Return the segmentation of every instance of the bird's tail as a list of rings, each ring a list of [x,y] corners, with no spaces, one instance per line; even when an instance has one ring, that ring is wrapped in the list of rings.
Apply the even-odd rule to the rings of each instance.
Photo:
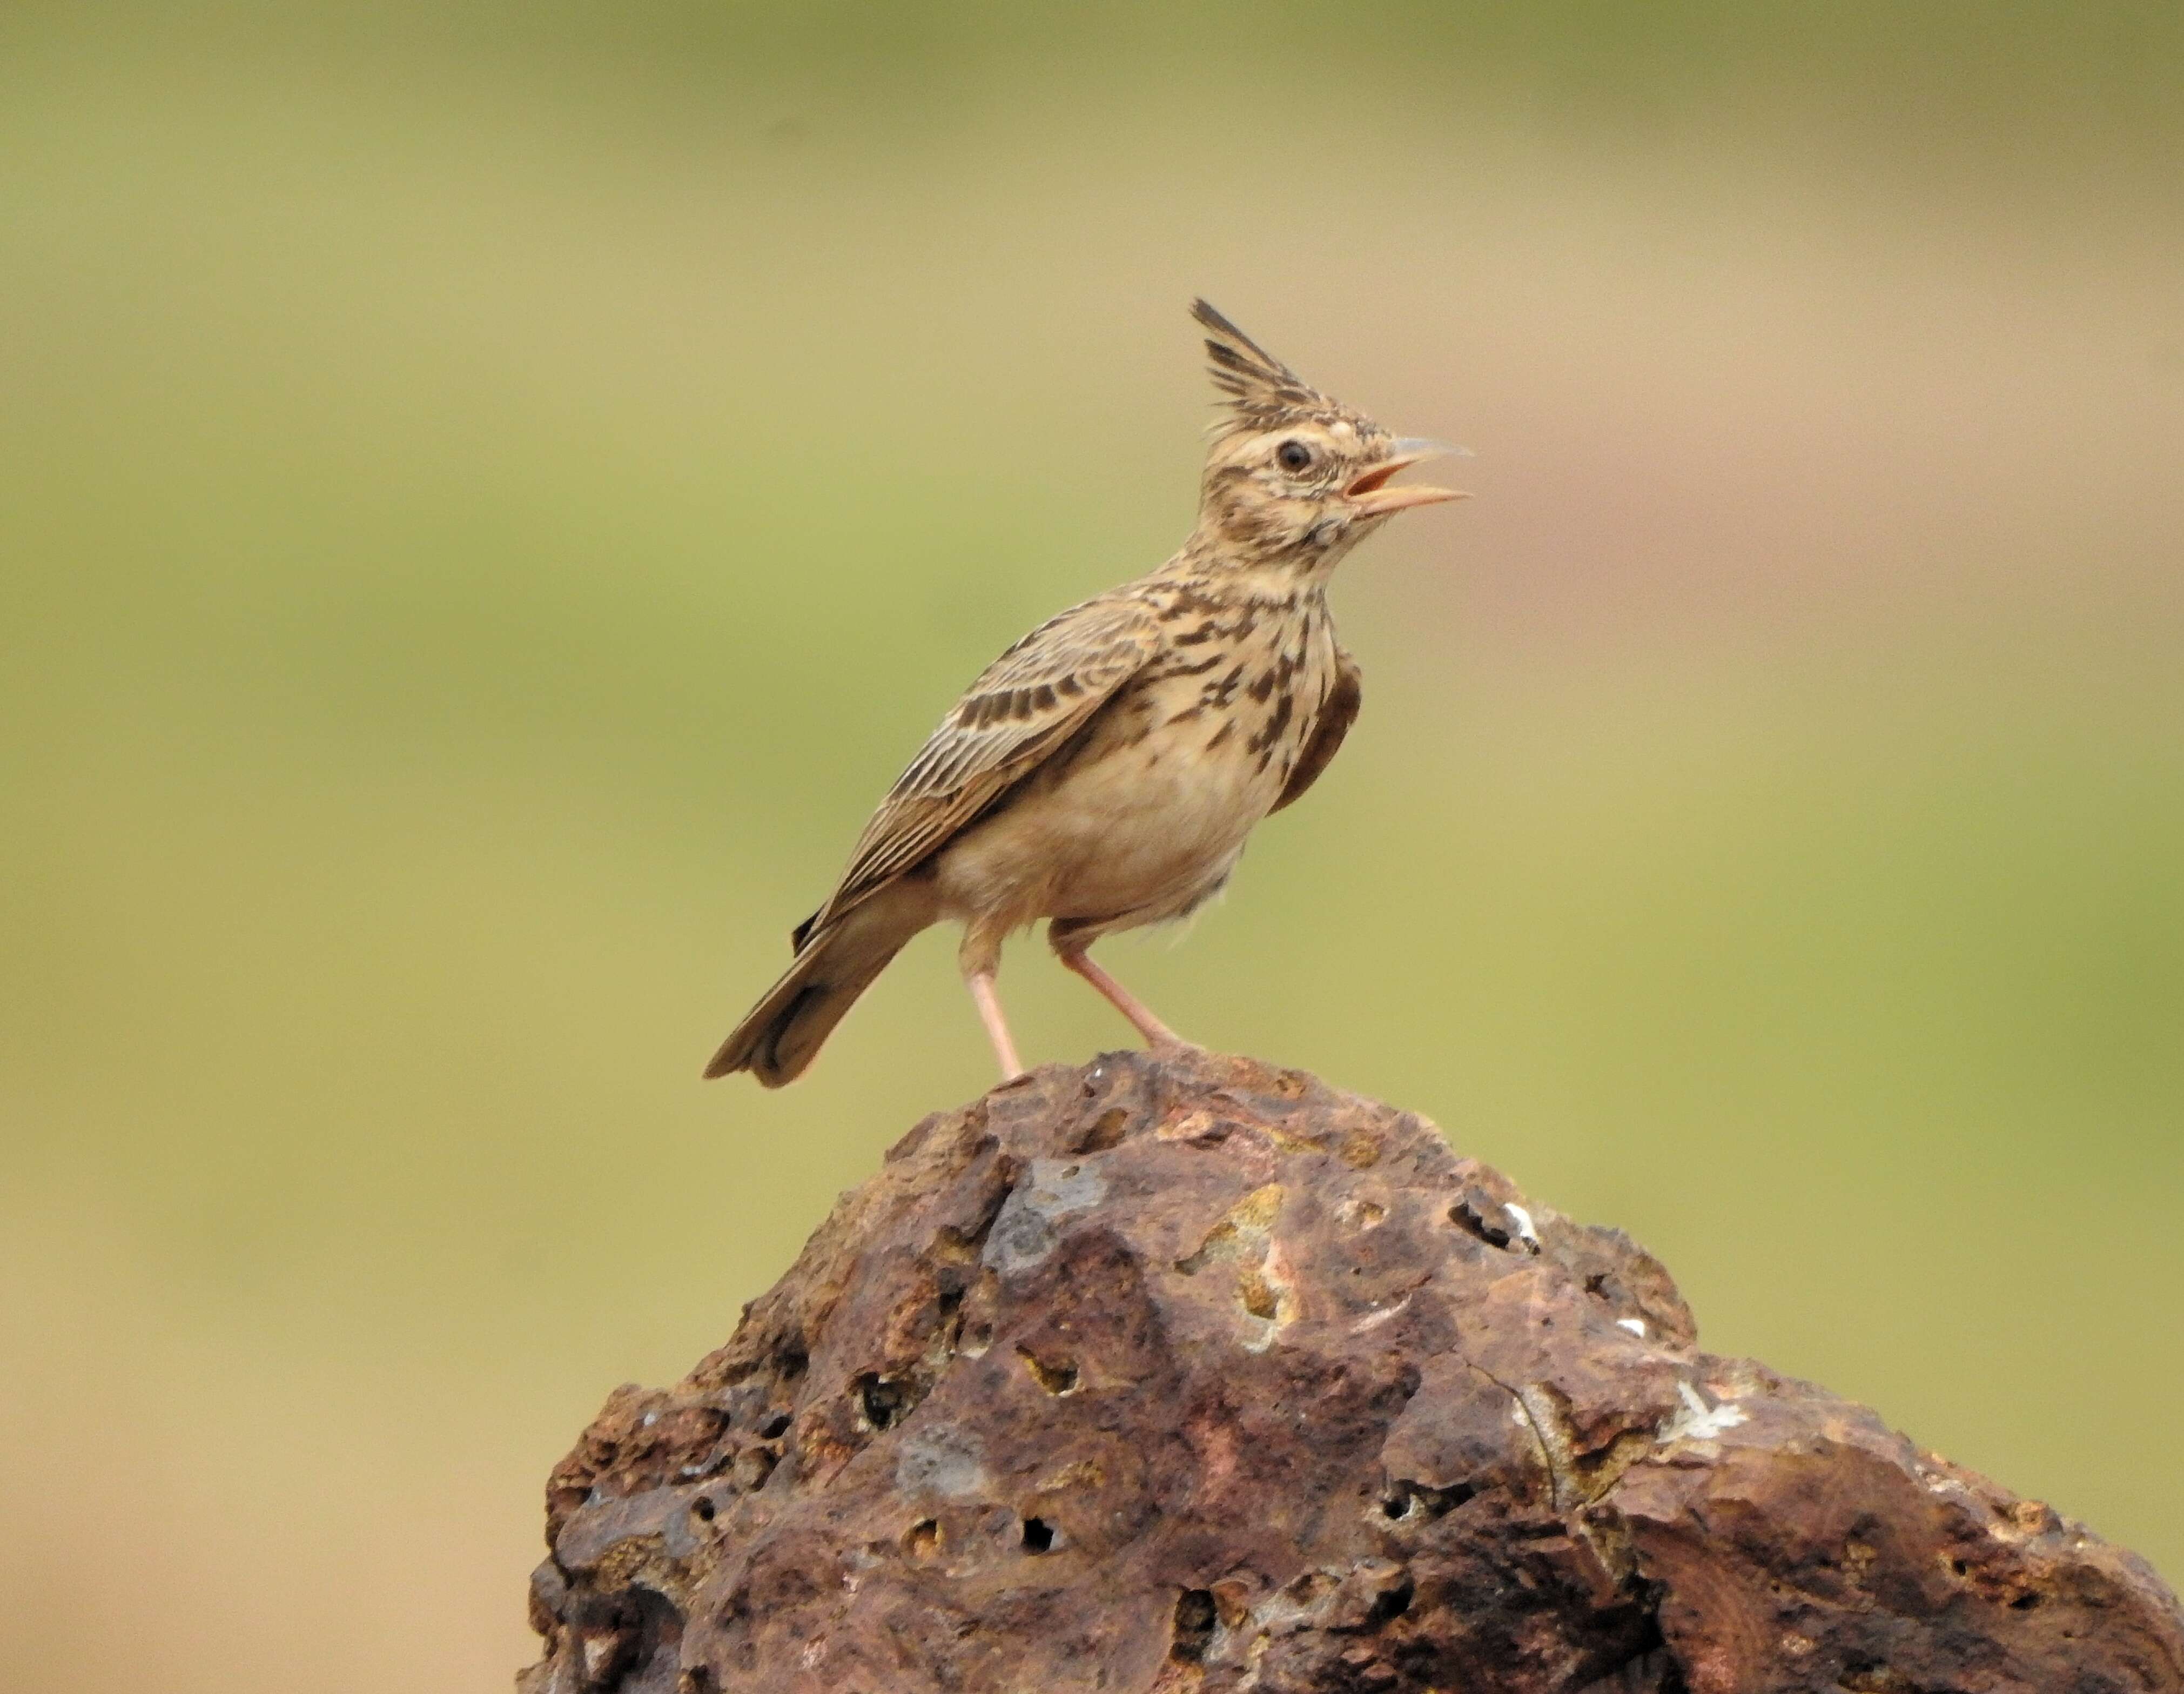
[[[722,1044],[703,1073],[709,1079],[749,1069],[768,1088],[781,1087],[802,1073],[837,1023],[911,936],[933,920],[926,902],[905,897],[911,892],[899,884],[852,908],[822,931],[800,926],[795,962]]]

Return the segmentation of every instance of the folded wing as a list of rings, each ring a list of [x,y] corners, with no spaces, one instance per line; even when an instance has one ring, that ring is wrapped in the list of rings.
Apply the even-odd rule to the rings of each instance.
[[[838,886],[799,937],[816,934],[896,877],[927,859],[1057,750],[1153,656],[1159,644],[1157,619],[1150,607],[1134,599],[1101,596],[1062,612],[1019,640],[983,673],[900,776],[863,831]]]
[[[1362,670],[1348,651],[1337,648],[1335,675],[1318,717],[1311,737],[1271,811],[1279,811],[1296,801],[1312,786],[1339,750],[1362,706]]]

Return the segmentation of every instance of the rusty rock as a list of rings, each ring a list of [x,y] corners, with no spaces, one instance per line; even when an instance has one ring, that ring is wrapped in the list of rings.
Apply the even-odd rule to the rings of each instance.
[[[1424,1120],[1245,1059],[1122,1054],[1040,1072],[918,1125],[829,1218],[728,1342],[671,1389],[618,1389],[548,1484],[548,1558],[530,1588],[544,1656],[518,1679],[522,1694],[910,1694],[1054,1689],[1284,1694],[1740,1694],[1808,1689],[1834,1694],[2166,1694],[2184,1690],[2184,1615],[2142,1560],[1909,1444],[1868,1411],[1749,1361],[1708,1356],[1666,1271],[1618,1232],[1575,1225],[1448,1146]]]

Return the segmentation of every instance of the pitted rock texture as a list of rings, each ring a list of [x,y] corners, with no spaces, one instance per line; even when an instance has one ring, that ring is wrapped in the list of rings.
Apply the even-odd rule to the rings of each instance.
[[[1742,1694],[1792,1690],[1856,1694],[2120,1694],[2184,1690],[2184,1618],[2142,1560],[1892,1434],[1872,1412],[1748,1361],[1706,1355],[1667,1272],[1618,1232],[1575,1225],[1456,1153],[1421,1119],[1247,1059],[1128,1054],[1039,1072],[916,1127],[837,1209],[727,1344],[671,1389],[620,1389],[549,1484],[549,1558],[531,1590],[545,1655],[518,1680],[524,1694],[909,1694],[1043,1690],[1290,1694]]]

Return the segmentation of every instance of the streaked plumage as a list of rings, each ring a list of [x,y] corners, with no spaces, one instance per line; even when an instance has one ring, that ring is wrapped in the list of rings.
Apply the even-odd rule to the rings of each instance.
[[[705,1075],[749,1069],[770,1087],[798,1076],[844,1012],[913,934],[946,917],[965,925],[961,963],[1006,1076],[1020,1069],[993,987],[1002,943],[1009,933],[1043,919],[1062,963],[1088,978],[1156,1045],[1178,1039],[1086,955],[1100,935],[1185,915],[1223,886],[1256,822],[1303,795],[1337,751],[1362,702],[1360,670],[1337,641],[1323,591],[1339,559],[1396,510],[1459,497],[1441,489],[1388,487],[1390,477],[1439,447],[1393,438],[1362,414],[1318,394],[1201,300],[1194,307],[1226,410],[1209,450],[1198,523],[1179,553],[1155,572],[1067,610],[1020,640],[978,679],[912,761],[866,827],[833,892],[794,933],[793,965],[720,1048]]]

